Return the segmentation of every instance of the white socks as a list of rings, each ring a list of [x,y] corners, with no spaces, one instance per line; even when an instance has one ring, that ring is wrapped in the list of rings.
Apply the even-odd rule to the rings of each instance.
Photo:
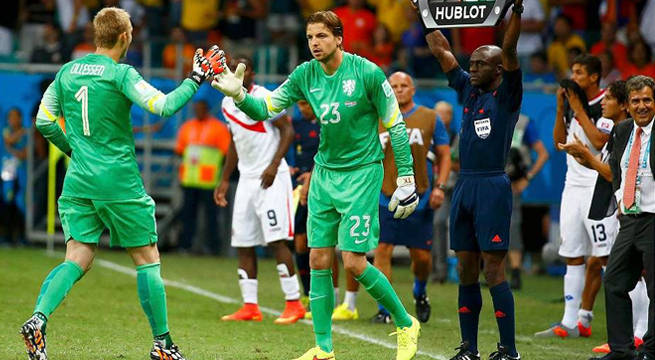
[[[285,295],[285,300],[289,301],[298,300],[300,297],[299,285],[296,274],[289,276],[289,272],[288,268],[285,264],[281,263],[276,265],[278,272],[279,276],[282,290]]]
[[[586,310],[582,309],[580,309],[578,313],[578,320],[581,324],[583,326],[587,328],[590,327],[591,323],[593,319],[593,311]]]
[[[642,339],[647,331],[648,323],[648,308],[649,302],[646,284],[642,277],[636,286],[629,294],[632,301],[634,336]]]
[[[356,300],[358,292],[356,292],[346,291],[344,301],[344,303],[348,305],[348,309],[351,311],[355,311],[356,309]]]
[[[586,265],[567,265],[567,272],[564,278],[565,311],[561,323],[564,326],[568,328],[575,328],[577,325],[578,317],[578,313],[580,309],[582,292],[584,288]]]
[[[248,303],[251,304],[258,304],[258,295],[257,297],[258,289],[258,279],[249,279],[246,271],[242,269],[238,269],[239,283],[241,290],[243,300],[244,304]]]

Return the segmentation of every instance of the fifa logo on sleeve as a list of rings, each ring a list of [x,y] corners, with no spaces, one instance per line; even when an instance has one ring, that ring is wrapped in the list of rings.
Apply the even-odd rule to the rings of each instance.
[[[348,96],[351,96],[353,93],[355,89],[355,80],[350,79],[348,80],[344,80],[343,83],[343,93]]]

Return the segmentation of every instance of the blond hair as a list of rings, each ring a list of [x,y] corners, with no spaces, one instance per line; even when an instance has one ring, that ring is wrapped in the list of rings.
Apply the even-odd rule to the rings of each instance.
[[[114,7],[109,7],[103,9],[98,12],[93,21],[94,33],[94,42],[97,47],[110,49],[114,47],[118,41],[120,34],[129,31],[131,25],[129,13],[122,9]]]

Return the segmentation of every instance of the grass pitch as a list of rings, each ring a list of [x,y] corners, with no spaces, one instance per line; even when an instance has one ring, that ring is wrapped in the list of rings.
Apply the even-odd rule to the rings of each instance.
[[[219,320],[221,316],[237,310],[240,296],[237,280],[235,259],[183,256],[162,254],[162,275],[167,281],[169,320],[172,337],[189,360],[239,360],[254,359],[288,360],[300,355],[314,344],[310,325],[306,323],[284,326],[273,324],[274,312],[283,310],[284,301],[274,264],[270,259],[259,263],[259,304],[269,310],[262,323],[224,323]],[[47,338],[49,359],[54,360],[147,359],[152,342],[148,324],[139,304],[133,272],[134,267],[126,252],[99,249],[94,267],[73,289],[49,321]],[[517,312],[517,342],[522,358],[528,360],[587,360],[591,354],[591,348],[606,341],[604,302],[602,292],[595,308],[594,333],[591,339],[534,339],[532,335],[560,319],[563,309],[561,298],[562,278],[532,277],[524,279],[524,289],[515,293]],[[0,249],[0,359],[27,359],[18,331],[21,325],[30,315],[43,280],[51,269],[62,261],[63,253],[48,257],[43,249]],[[335,353],[338,360],[383,360],[395,358],[395,337],[386,336],[395,329],[390,325],[372,325],[368,320],[378,311],[375,302],[362,289],[358,298],[359,321],[335,323]],[[452,284],[442,285],[429,284],[428,290],[433,308],[430,322],[423,325],[418,360],[436,359],[447,360],[455,354],[453,350],[460,342],[457,312],[457,286]],[[497,329],[488,290],[483,289],[484,306],[480,321],[479,347],[484,360],[493,351],[498,340]],[[394,272],[394,285],[410,312],[414,312],[411,291],[413,281],[408,267],[395,267]]]

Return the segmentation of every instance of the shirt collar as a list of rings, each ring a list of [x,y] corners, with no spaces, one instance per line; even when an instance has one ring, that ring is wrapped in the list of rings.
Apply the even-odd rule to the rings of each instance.
[[[404,112],[402,113],[403,117],[407,117],[411,116],[417,109],[418,107],[415,103],[414,107],[407,112]]]
[[[643,134],[646,136],[650,136],[652,131],[653,125],[654,122],[655,124],[655,116],[647,126],[642,128]],[[638,126],[636,122],[634,122],[634,128],[635,132]]]

